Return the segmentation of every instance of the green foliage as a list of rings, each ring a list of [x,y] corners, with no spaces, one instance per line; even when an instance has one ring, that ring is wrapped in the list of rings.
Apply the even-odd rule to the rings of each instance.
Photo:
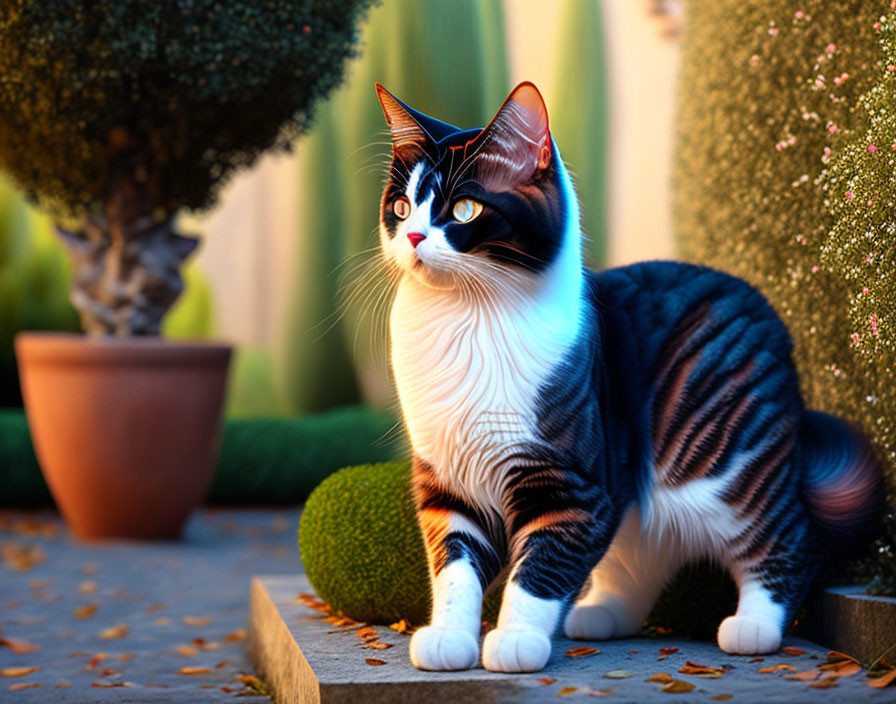
[[[853,565],[849,576],[853,581],[868,584],[868,594],[896,597],[896,511],[891,510],[884,516],[883,529],[880,536],[872,545],[870,557]]]
[[[370,623],[390,624],[403,618],[413,624],[427,623],[430,607],[429,578],[422,535],[416,521],[410,482],[410,466],[404,462],[346,467],[325,480],[310,496],[302,514],[299,530],[299,544],[302,560],[310,582],[319,596],[337,611],[354,619]]]
[[[214,303],[210,285],[194,260],[183,269],[185,289],[163,321],[162,330],[164,336],[173,339],[208,339],[214,334]]]
[[[825,204],[834,221],[822,249],[822,266],[832,272],[838,272],[845,283],[848,305],[848,321],[856,372],[866,393],[864,402],[857,410],[866,428],[870,429],[882,453],[892,465],[896,459],[896,389],[892,383],[896,372],[896,13],[891,13],[882,25],[880,34],[884,65],[878,69],[876,84],[862,96],[852,117],[851,139],[832,156],[828,169],[822,174],[821,181],[827,197]]]
[[[302,161],[302,186],[309,189],[305,200],[327,218],[304,212],[301,256],[326,265],[330,279],[296,277],[292,318],[305,322],[294,327],[285,340],[282,358],[290,406],[300,411],[330,403],[324,394],[310,393],[302,384],[317,384],[306,370],[314,367],[322,379],[338,379],[340,394],[347,393],[354,381],[339,343],[353,358],[360,392],[366,400],[385,406],[393,397],[386,361],[386,278],[378,259],[378,216],[384,175],[392,155],[388,132],[373,86],[377,80],[404,101],[436,117],[465,128],[485,125],[509,91],[502,2],[496,0],[390,0],[372,12],[364,33],[365,53],[350,69],[348,82],[321,114],[313,134],[298,148],[309,151]],[[341,309],[332,286],[340,280],[335,266],[344,259],[347,297]],[[312,360],[326,360],[327,372],[318,364]],[[332,169],[340,178],[325,176]]]
[[[55,242],[51,225],[47,218],[35,212],[10,185],[0,178],[0,406],[20,405],[21,398],[13,345],[14,335],[21,330],[45,330],[74,331],[78,329],[77,315],[68,301],[68,283],[71,277],[67,261]]]
[[[0,163],[30,196],[61,212],[94,210],[106,200],[111,156],[116,150],[133,146],[149,154],[148,181],[158,206],[166,212],[210,206],[220,183],[236,168],[250,164],[267,148],[287,149],[291,140],[308,129],[315,101],[329,94],[340,81],[344,60],[354,54],[357,22],[372,0],[89,0],[8,0],[0,5]]]
[[[235,351],[229,374],[226,415],[230,418],[263,418],[282,417],[288,415],[288,411],[281,402],[275,377],[272,357],[269,350],[252,346],[241,345]]]
[[[561,150],[563,159],[573,178],[581,209],[583,230],[588,239],[585,249],[586,261],[590,266],[600,267],[605,261],[607,230],[608,92],[605,47],[605,37],[600,4],[589,0],[567,0],[561,33],[561,52],[550,111],[551,131]]]

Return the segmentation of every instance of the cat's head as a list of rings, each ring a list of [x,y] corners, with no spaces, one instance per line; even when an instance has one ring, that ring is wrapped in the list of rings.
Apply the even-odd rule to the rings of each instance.
[[[544,275],[564,250],[579,262],[580,249],[577,206],[572,186],[550,133],[547,110],[537,87],[526,81],[513,90],[489,124],[482,129],[463,130],[427,116],[405,105],[377,83],[376,90],[392,134],[393,152],[390,174],[381,202],[380,233],[384,254],[406,273],[433,288],[476,290],[477,283],[492,277],[534,282]]]

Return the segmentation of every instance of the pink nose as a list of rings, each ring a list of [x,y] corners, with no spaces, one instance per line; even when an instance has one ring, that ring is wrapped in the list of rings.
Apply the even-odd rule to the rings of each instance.
[[[412,232],[407,234],[407,236],[413,247],[416,248],[420,242],[427,238],[422,233],[416,232]]]

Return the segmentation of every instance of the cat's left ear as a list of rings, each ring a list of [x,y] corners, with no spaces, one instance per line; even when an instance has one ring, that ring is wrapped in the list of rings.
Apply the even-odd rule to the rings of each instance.
[[[512,91],[487,127],[473,140],[466,150],[468,154],[476,153],[479,164],[477,179],[491,189],[510,188],[531,178],[535,173],[548,167],[551,160],[551,141],[547,109],[539,90],[530,82],[523,82]]]

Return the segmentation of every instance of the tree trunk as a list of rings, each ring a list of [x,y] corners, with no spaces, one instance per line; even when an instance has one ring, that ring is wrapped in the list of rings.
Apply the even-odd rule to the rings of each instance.
[[[162,318],[183,290],[183,280],[179,270],[183,260],[193,252],[198,243],[198,239],[178,234],[174,228],[175,215],[156,208],[143,159],[133,156],[119,164],[113,175],[104,213],[88,216],[79,232],[69,232],[58,226],[57,230],[73,261],[74,281],[71,297],[72,303],[79,312],[84,330],[90,335],[146,336],[159,335]]]

